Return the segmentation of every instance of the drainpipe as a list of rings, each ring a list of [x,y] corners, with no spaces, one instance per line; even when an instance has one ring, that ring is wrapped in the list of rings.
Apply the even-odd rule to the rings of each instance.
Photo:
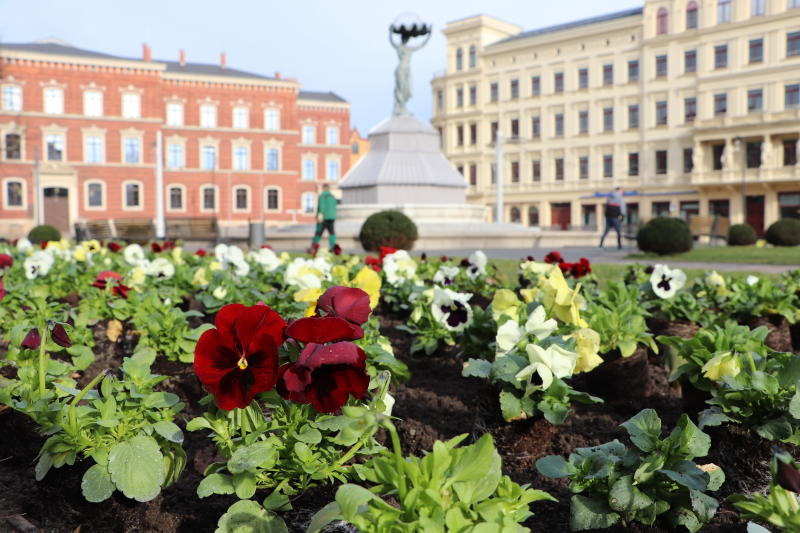
[[[40,168],[40,163],[39,146],[34,146],[34,174],[35,206],[35,221],[37,226],[42,225],[43,223],[43,191],[41,187]]]
[[[155,170],[156,192],[156,213],[155,230],[157,239],[165,239],[165,224],[164,201],[164,188],[162,146],[162,133],[160,130],[156,132],[156,159]]]

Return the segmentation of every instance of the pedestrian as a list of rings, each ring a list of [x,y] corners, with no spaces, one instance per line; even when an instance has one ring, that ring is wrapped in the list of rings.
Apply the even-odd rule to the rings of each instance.
[[[626,208],[621,187],[617,187],[615,190],[608,194],[604,212],[606,224],[605,229],[600,241],[600,247],[602,250],[604,240],[613,227],[616,231],[617,235],[618,249],[622,249],[622,221],[626,213]]]
[[[321,238],[324,231],[328,231],[329,248],[332,252],[336,244],[336,238],[334,225],[335,221],[338,201],[335,196],[331,193],[329,185],[323,183],[323,190],[318,198],[317,207],[317,222],[315,234],[313,238],[311,247],[308,251],[312,256],[316,256]]]

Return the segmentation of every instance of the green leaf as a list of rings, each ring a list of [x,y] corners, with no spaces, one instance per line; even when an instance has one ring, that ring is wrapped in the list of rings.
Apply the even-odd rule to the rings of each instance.
[[[300,441],[309,444],[317,444],[321,442],[322,436],[319,430],[308,425],[304,425],[301,429],[301,431],[294,436]]]
[[[273,513],[267,511],[256,502],[249,500],[243,500],[234,503],[219,520],[215,533],[288,533],[288,529],[282,519]]]
[[[789,404],[789,409],[788,407],[789,412],[794,419],[800,420],[800,387],[798,387]]]
[[[81,486],[82,492],[86,500],[93,503],[97,503],[108,499],[112,494],[115,488],[106,467],[102,465],[95,464],[86,471],[82,479]]]
[[[187,431],[196,431],[201,429],[205,429],[214,430],[211,424],[205,417],[197,417],[192,419],[187,423],[186,427]]]
[[[164,480],[163,463],[163,456],[156,441],[152,437],[136,436],[129,440],[118,443],[110,450],[108,468],[112,480],[118,489],[127,497],[142,502],[148,501],[157,496]]]
[[[502,415],[505,420],[508,421],[524,418],[525,414],[522,408],[522,404],[519,398],[509,391],[502,391],[499,396]]]
[[[94,353],[90,347],[82,345],[73,345],[66,350],[72,357],[72,361],[77,370],[85,370],[94,360]]]
[[[716,499],[697,490],[690,490],[690,496],[692,504],[692,507],[698,519],[704,523],[709,522],[714,516],[718,508],[718,502]]]
[[[204,478],[199,484],[197,490],[197,494],[199,498],[204,498],[214,494],[233,494],[235,490],[231,476],[223,474],[215,473]]]
[[[724,423],[733,422],[734,420],[720,411],[718,407],[715,406],[704,410],[699,413],[698,418],[699,426],[700,428],[720,426]]]
[[[334,521],[343,519],[338,503],[334,501],[329,503],[313,515],[310,523],[305,533],[317,533]]]
[[[707,455],[711,444],[711,440],[709,436],[701,431],[690,419],[687,414],[682,414],[678,422],[668,438],[671,441],[676,444],[678,450],[689,458],[699,457],[703,457]]]
[[[661,421],[654,409],[645,409],[627,421],[621,424],[621,427],[625,428],[630,436],[630,440],[641,450],[647,452],[652,451],[659,441],[661,433]]]
[[[612,510],[623,512],[634,512],[642,510],[648,507],[653,503],[652,499],[633,485],[633,478],[630,474],[620,478],[613,484],[609,493],[609,505]]]
[[[289,497],[282,493],[274,490],[270,495],[265,498],[262,504],[264,508],[270,511],[287,511],[292,509],[292,506]]]
[[[696,464],[690,461],[680,461],[674,465],[672,469],[662,469],[658,471],[674,481],[688,488],[701,491],[706,490],[709,480],[709,475],[699,469]]]
[[[180,428],[172,422],[168,421],[161,421],[153,424],[153,427],[156,432],[168,441],[180,444],[184,441],[184,436]]]
[[[144,406],[148,408],[163,408],[170,407],[179,401],[179,397],[175,394],[167,392],[153,392],[146,397],[143,403]]]
[[[765,422],[765,423],[755,427],[756,432],[764,439],[776,441],[786,439],[792,436],[793,432],[793,429],[790,423],[783,417],[781,417],[776,419]]]
[[[228,462],[228,469],[232,474],[236,474],[254,469],[259,466],[266,465],[265,468],[271,467],[274,463],[277,456],[277,452],[273,446],[267,441],[259,441],[250,445],[237,448],[232,455]]]
[[[380,498],[365,488],[352,484],[344,484],[337,489],[336,496],[336,501],[345,520],[351,521],[360,511],[361,506],[365,505],[369,502]]]
[[[487,378],[491,375],[492,363],[483,359],[477,359],[471,358],[463,365],[462,372],[462,376],[467,377],[472,377]]]
[[[674,511],[674,522],[678,525],[683,525],[691,533],[698,531],[703,525],[693,511],[685,508],[680,508]]]
[[[256,488],[256,480],[255,473],[246,471],[234,475],[232,480],[236,496],[241,499],[249,499],[255,494]]]
[[[552,455],[538,459],[535,464],[537,470],[544,476],[554,478],[560,478],[567,477],[575,473],[576,471],[575,467],[563,458],[562,456]]]
[[[604,502],[579,495],[575,495],[571,497],[570,516],[570,527],[572,531],[580,531],[594,529],[604,529],[612,526],[620,520],[620,515],[612,511]]]
[[[636,350],[637,346],[637,342],[634,340],[626,340],[619,342],[618,347],[620,351],[621,356],[626,358],[631,356]]]
[[[453,482],[483,479],[492,468],[492,462],[497,454],[491,435],[486,432],[475,444],[461,448],[462,453],[457,462],[451,468],[451,475],[450,477]]]

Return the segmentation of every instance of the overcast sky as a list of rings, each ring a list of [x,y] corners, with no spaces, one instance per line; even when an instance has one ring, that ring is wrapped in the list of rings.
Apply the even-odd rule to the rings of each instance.
[[[227,52],[229,66],[267,75],[279,72],[285,77],[297,77],[304,89],[335,92],[349,101],[352,107],[352,124],[365,134],[378,122],[391,113],[396,54],[388,43],[387,26],[402,12],[412,12],[434,25],[434,34],[427,46],[412,57],[413,93],[410,108],[417,117],[427,121],[431,115],[431,77],[445,67],[445,39],[441,32],[447,22],[476,14],[485,14],[532,29],[641,6],[644,0],[457,0],[405,0],[401,2],[385,0],[156,0],[125,2],[109,0],[0,0],[0,42],[28,42],[54,36],[78,47],[123,56],[140,57],[142,42],[150,44],[155,59],[178,60],[178,49],[185,48],[189,62],[217,63],[221,51]]]

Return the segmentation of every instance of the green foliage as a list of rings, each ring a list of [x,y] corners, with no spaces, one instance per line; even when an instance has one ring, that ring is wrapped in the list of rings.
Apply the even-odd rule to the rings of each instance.
[[[718,506],[717,500],[705,493],[719,488],[724,480],[724,472],[715,465],[698,466],[692,459],[707,455],[711,438],[695,426],[686,414],[682,415],[672,432],[662,440],[661,420],[653,409],[645,409],[623,424],[633,445],[630,449],[617,440],[590,448],[579,448],[566,460],[559,456],[550,456],[539,459],[536,464],[537,470],[546,477],[570,478],[570,488],[574,495],[571,501],[571,530],[576,531],[609,527],[620,522],[626,525],[636,522],[650,526],[663,514],[673,527],[682,526],[694,533],[713,518]]]
[[[132,322],[136,330],[140,332],[139,347],[149,347],[170,360],[191,363],[194,359],[194,352],[197,341],[203,332],[213,327],[211,324],[203,324],[194,329],[189,325],[188,318],[193,317],[202,317],[203,313],[196,311],[184,311],[173,305],[170,299],[162,300],[155,290],[144,295],[134,311]]]
[[[767,242],[776,246],[795,246],[800,245],[800,219],[792,218],[783,218],[770,225],[765,234],[765,238]]]
[[[42,242],[57,241],[61,241],[61,235],[58,229],[50,225],[40,225],[31,229],[28,235],[28,239],[31,243],[38,244]]]
[[[639,249],[645,252],[650,252],[662,255],[674,254],[689,251],[692,247],[693,241],[690,229],[687,223],[680,218],[656,217],[640,228],[636,238]]]
[[[746,246],[755,244],[757,239],[757,235],[754,229],[751,225],[744,223],[746,224],[737,224],[730,226],[728,233],[728,246]]]
[[[775,454],[771,462],[772,479],[766,495],[755,493],[750,495],[734,494],[729,498],[733,505],[741,511],[744,518],[754,519],[771,524],[788,533],[795,533],[800,532],[800,497],[795,493],[781,486],[782,477],[781,473],[790,474],[794,469],[794,475],[800,477],[797,464],[787,452],[775,448]],[[755,533],[763,532],[770,533],[767,529],[752,523],[748,525],[748,532]]]
[[[604,354],[617,349],[624,358],[632,355],[639,344],[644,344],[650,347],[654,352],[658,353],[658,349],[651,335],[648,331],[645,318],[649,314],[638,301],[640,290],[634,286],[627,286],[621,282],[609,282],[605,290],[598,293],[592,301],[584,314],[587,318],[591,328],[599,333],[601,339],[600,352]]]
[[[381,246],[410,250],[418,236],[417,228],[413,221],[400,211],[388,210],[372,214],[365,221],[360,230],[359,239],[363,248],[367,251],[378,251]]]

